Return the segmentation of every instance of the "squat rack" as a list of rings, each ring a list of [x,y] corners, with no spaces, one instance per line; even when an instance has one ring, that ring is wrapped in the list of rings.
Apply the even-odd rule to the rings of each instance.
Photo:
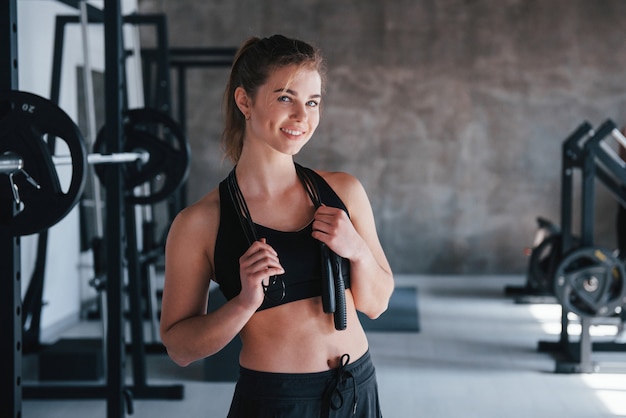
[[[21,334],[22,330],[21,301],[21,275],[20,238],[0,231],[0,299],[0,333],[3,337],[0,346],[1,367],[4,372],[0,374],[0,402],[7,417],[16,418],[21,418],[22,393],[21,389],[22,377],[22,347]],[[17,88],[18,84],[17,17],[17,0],[9,0],[0,3],[0,90],[12,90]],[[14,199],[0,200],[0,224],[9,223],[18,211],[18,206]]]
[[[40,333],[39,326],[41,311],[41,301],[43,294],[43,288],[48,238],[48,230],[39,233],[37,248],[37,256],[36,265],[24,299],[24,307],[25,313],[30,313],[31,320],[24,334],[24,346],[27,351],[38,349]],[[73,15],[56,15],[53,55],[50,98],[53,103],[58,104],[60,96],[62,68],[65,34],[65,29],[68,25],[81,23],[79,16]],[[142,25],[147,24],[154,25],[157,31],[159,67],[167,68],[168,55],[167,32],[165,15],[129,15],[122,17],[122,24]],[[168,72],[163,71],[159,76],[156,84],[159,89],[159,105],[154,107],[169,115],[171,101],[168,93],[170,84]],[[87,16],[90,23],[101,23],[103,19],[102,11],[90,5],[87,10]],[[141,382],[145,381],[144,373],[136,371],[135,380]],[[148,225],[144,225],[144,236],[148,237],[147,232],[153,225],[152,221]],[[122,93],[123,109],[127,109],[126,95]],[[162,347],[150,347],[150,351],[157,352],[163,352]],[[95,255],[94,265],[102,264]],[[125,50],[122,54],[122,60],[126,59],[127,55]],[[98,242],[93,242],[93,246],[100,246]],[[121,76],[122,80],[126,78],[123,71]],[[96,271],[96,277],[102,272]],[[97,252],[97,248],[93,248],[93,252]],[[143,336],[136,336],[135,341],[139,338]],[[68,0],[64,3],[70,4]],[[176,207],[181,206],[180,202]]]
[[[123,179],[121,167],[113,165],[107,170],[106,209],[107,223],[105,232],[107,261],[109,265],[107,273],[107,366],[106,386],[74,387],[72,391],[92,393],[106,400],[108,418],[125,417],[125,410],[132,412],[130,393],[125,384],[125,361],[124,322],[122,311],[124,254],[122,244],[125,237],[127,207],[123,195]],[[3,414],[15,418],[22,418],[22,324],[20,250],[20,236],[13,236],[6,229],[0,232],[0,315],[0,330],[4,336],[0,349],[5,372],[12,369],[12,373],[1,373],[2,391],[0,402],[3,406]],[[105,141],[109,152],[119,154],[122,150],[123,135],[122,114],[124,107],[124,57],[122,31],[122,18],[120,0],[105,0],[103,16],[105,35],[105,123],[107,127]],[[0,29],[2,33],[0,44],[0,90],[16,90],[18,86],[17,39],[17,0],[9,0],[0,4]],[[12,198],[0,201],[0,224],[10,224],[12,219],[19,211],[18,203]]]

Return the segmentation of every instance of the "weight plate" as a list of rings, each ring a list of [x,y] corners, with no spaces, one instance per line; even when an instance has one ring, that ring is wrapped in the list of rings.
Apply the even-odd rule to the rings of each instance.
[[[566,256],[559,265],[555,273],[555,295],[565,309],[583,317],[599,317],[612,315],[620,311],[626,304],[626,274],[623,263],[607,249],[592,246],[576,249]]]
[[[65,217],[78,202],[85,186],[87,163],[86,152],[83,139],[77,126],[63,110],[47,99],[31,93],[13,90],[0,93],[0,155],[6,152],[16,153],[24,162],[23,170],[38,183],[39,189],[27,181],[23,173],[15,173],[13,177],[21,202],[21,211],[10,219],[0,219],[0,229],[16,236],[30,235],[44,230],[52,226]],[[59,177],[59,173],[52,161],[51,154],[59,145],[57,140],[64,141],[72,160],[69,186],[64,191]],[[8,176],[0,176],[0,201],[4,204],[14,200]]]
[[[150,155],[147,162],[128,163],[124,165],[126,198],[130,203],[138,205],[145,205],[159,202],[169,197],[185,182],[189,172],[190,152],[187,140],[178,124],[166,114],[152,109],[144,108],[130,110],[124,113],[124,143],[123,152],[146,152]],[[95,152],[106,153],[105,126],[98,134],[94,147]],[[104,176],[106,168],[103,164],[96,167],[97,175],[106,187]]]

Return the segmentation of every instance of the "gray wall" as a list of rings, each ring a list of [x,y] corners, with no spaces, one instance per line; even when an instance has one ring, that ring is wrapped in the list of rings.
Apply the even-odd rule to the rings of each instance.
[[[376,216],[381,240],[396,273],[514,274],[526,272],[527,259],[522,250],[531,243],[539,214],[559,223],[560,153],[562,140],[586,119],[596,127],[609,117],[621,125],[626,115],[626,34],[623,23],[626,9],[625,0],[390,0],[301,0],[297,2],[237,0],[208,1],[182,0],[172,1],[140,0],[140,11],[168,14],[171,46],[236,46],[248,36],[280,33],[312,42],[324,49],[330,71],[323,118],[315,138],[296,159],[316,168],[348,171],[359,177],[368,191]],[[194,160],[189,185],[192,202],[211,189],[231,168],[222,158],[219,142],[221,122],[220,103],[227,69],[190,71],[188,81],[190,91],[188,120]],[[615,246],[615,200],[600,186],[597,201],[596,244]],[[150,34],[144,34],[146,44],[151,43]]]

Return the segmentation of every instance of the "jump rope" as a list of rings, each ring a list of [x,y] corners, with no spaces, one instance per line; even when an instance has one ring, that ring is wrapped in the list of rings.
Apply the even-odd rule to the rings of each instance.
[[[328,248],[326,244],[320,242],[322,275],[321,292],[323,311],[329,314],[334,314],[334,325],[336,330],[345,330],[347,326],[347,314],[345,294],[345,284],[343,278],[341,257]],[[237,212],[240,223],[249,245],[259,240],[256,229],[243,195],[238,185],[234,167],[227,179],[228,190],[233,204]],[[299,164],[295,164],[297,175],[315,207],[319,208],[322,204],[316,182],[312,179],[310,174]],[[273,302],[279,302],[284,299],[286,291],[284,280],[279,276],[271,276],[267,284],[262,283],[263,290],[266,298]]]

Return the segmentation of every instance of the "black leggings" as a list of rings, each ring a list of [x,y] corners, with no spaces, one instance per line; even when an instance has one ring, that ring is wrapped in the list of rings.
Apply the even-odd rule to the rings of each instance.
[[[346,417],[369,418],[381,418],[375,370],[369,352],[353,363],[349,363],[350,357],[345,353],[341,358],[341,364],[339,368],[323,372],[300,374],[258,372],[241,367],[239,379],[236,386],[228,418],[341,418]]]

